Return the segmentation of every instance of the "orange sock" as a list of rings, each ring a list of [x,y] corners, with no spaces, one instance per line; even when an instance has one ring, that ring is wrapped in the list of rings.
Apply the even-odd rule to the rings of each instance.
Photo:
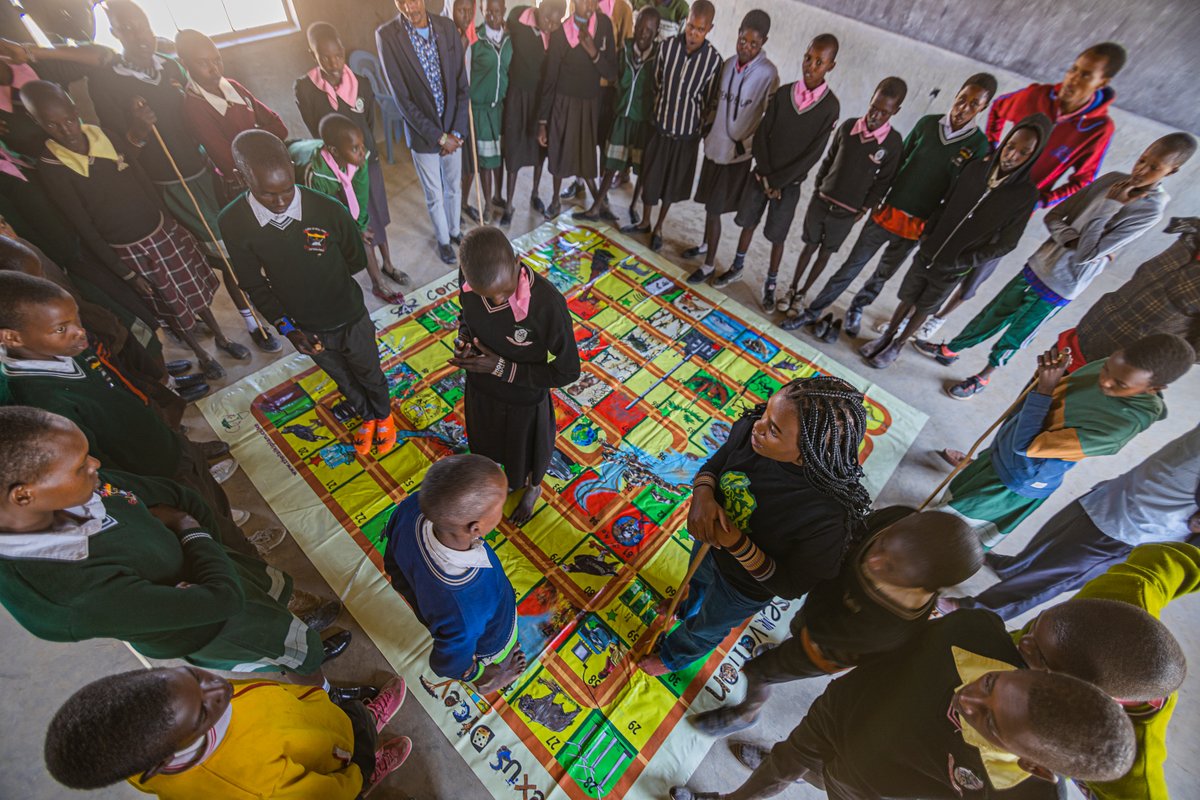
[[[392,416],[390,414],[385,418],[377,420],[373,423],[375,425],[374,434],[374,443],[378,456],[383,456],[392,450],[396,443],[397,438],[395,424]]]
[[[364,420],[354,432],[352,438],[354,450],[360,455],[366,455],[370,452],[372,441],[376,431],[377,421],[373,420]]]

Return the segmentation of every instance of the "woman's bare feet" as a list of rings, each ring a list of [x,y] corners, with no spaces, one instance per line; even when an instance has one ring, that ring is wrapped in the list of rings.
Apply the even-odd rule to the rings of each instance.
[[[528,486],[524,487],[524,493],[520,502],[513,511],[509,518],[511,522],[519,527],[527,523],[532,516],[536,502],[541,495],[542,489],[540,485],[534,486]]]

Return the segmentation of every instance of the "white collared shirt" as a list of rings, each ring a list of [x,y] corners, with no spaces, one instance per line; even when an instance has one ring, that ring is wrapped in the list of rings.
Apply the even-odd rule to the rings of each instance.
[[[227,733],[231,720],[233,707],[230,703],[215,724],[192,744],[182,750],[176,752],[162,770],[166,774],[176,774],[204,763],[218,747]],[[197,755],[203,748],[203,754],[197,759]]]
[[[35,559],[61,561],[80,561],[88,558],[90,537],[106,528],[107,513],[99,493],[94,493],[89,501],[83,505],[63,510],[68,519],[57,521],[55,526],[44,532],[0,532],[0,557],[16,559]]]
[[[286,210],[280,214],[276,214],[262,205],[250,192],[246,195],[249,205],[257,221],[262,228],[270,224],[284,230],[294,221],[300,222],[302,218],[301,200],[302,196],[301,190],[297,189],[292,202]]]
[[[461,551],[450,548],[441,543],[434,534],[432,522],[426,519],[422,523],[420,534],[426,550],[436,566],[448,575],[456,577],[474,569],[490,568],[491,564],[484,542],[480,539],[475,540],[469,550]]]
[[[949,113],[948,113],[939,119],[939,123],[943,140],[947,142],[963,137],[973,132],[977,126],[974,118],[957,131],[953,130]]]
[[[27,371],[46,372],[66,374],[75,374],[79,369],[73,358],[67,357],[57,357],[47,360],[17,359],[9,356],[4,346],[0,344],[0,360],[5,366]]]
[[[198,96],[206,101],[219,115],[224,116],[231,105],[247,106],[246,101],[237,91],[227,78],[222,77],[219,82],[220,96],[209,92],[193,80],[189,84],[189,89],[193,90]]]

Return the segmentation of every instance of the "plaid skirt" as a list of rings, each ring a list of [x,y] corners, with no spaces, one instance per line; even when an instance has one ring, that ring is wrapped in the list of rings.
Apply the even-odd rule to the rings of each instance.
[[[129,269],[150,283],[154,293],[151,299],[156,314],[163,321],[176,324],[182,331],[190,331],[196,324],[196,315],[208,308],[219,285],[219,281],[205,259],[195,238],[172,218],[164,216],[155,232],[137,242],[124,245],[112,245],[112,249]]]

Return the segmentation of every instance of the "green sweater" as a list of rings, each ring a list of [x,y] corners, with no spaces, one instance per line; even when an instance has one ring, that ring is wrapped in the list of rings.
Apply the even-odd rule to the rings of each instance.
[[[970,133],[947,141],[944,137],[940,121],[944,115],[927,115],[919,120],[904,141],[899,170],[884,203],[919,219],[927,219],[938,206],[961,169],[968,161],[985,156],[988,152],[988,142],[984,133],[975,127]]]
[[[288,149],[296,170],[296,179],[299,184],[332,198],[349,208],[343,186],[323,157],[324,142],[319,139],[305,139],[295,141],[288,145]],[[358,214],[355,220],[360,234],[366,230],[369,222],[368,211],[370,186],[368,168],[364,167],[357,169],[351,179],[351,184],[358,206]]]
[[[12,403],[37,407],[68,418],[78,426],[88,439],[90,453],[101,461],[103,466],[162,478],[174,478],[179,471],[183,444],[179,436],[89,348],[73,359],[62,359],[54,362],[22,361],[9,358],[0,363],[0,373],[7,384]],[[55,369],[55,365],[70,366],[66,372]]]
[[[0,601],[21,625],[41,639],[69,642],[97,638],[115,638],[128,642],[144,655],[155,658],[179,658],[194,652],[218,636],[225,622],[243,610],[245,599],[236,568],[225,548],[205,532],[186,531],[181,538],[151,515],[148,505],[167,504],[187,512],[209,527],[213,518],[198,496],[175,483],[114,472],[102,472],[101,493],[106,514],[105,528],[89,537],[87,558],[75,561],[35,558],[0,558]],[[190,585],[186,588],[176,588],[181,581]]]
[[[282,229],[271,223],[259,225],[245,193],[228,205],[219,215],[219,226],[240,285],[265,318],[276,325],[285,317],[290,318],[297,328],[314,333],[333,331],[357,322],[366,312],[361,288],[352,276],[366,267],[366,251],[356,224],[344,206],[327,196],[304,187],[296,187],[301,196],[301,220],[292,222]]]
[[[638,64],[635,60],[634,43],[632,37],[624,43],[618,64],[619,74],[617,86],[618,101],[615,109],[616,115],[636,122],[651,121],[655,100],[655,84],[654,79],[657,45],[653,46],[648,57]]]
[[[512,40],[506,31],[498,45],[487,38],[485,25],[481,24],[476,28],[478,39],[471,47],[470,99],[473,105],[494,108],[502,106],[507,91],[509,70],[513,55]]]

